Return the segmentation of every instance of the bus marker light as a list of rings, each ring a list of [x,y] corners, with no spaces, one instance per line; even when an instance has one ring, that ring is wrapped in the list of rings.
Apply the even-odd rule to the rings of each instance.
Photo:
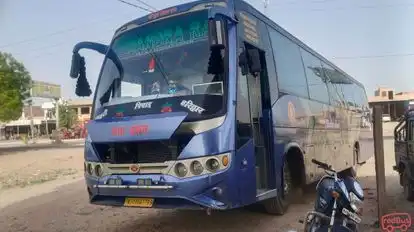
[[[226,167],[228,165],[229,159],[227,155],[226,155],[222,157],[222,164]]]

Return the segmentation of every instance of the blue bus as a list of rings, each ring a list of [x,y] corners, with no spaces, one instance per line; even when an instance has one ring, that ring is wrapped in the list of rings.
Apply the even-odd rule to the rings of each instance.
[[[78,53],[82,49],[91,49],[105,56],[94,93],[93,108],[84,150],[86,187],[91,204],[132,207],[223,210],[261,203],[268,214],[283,215],[293,200],[294,192],[315,181],[324,174],[310,163],[313,158],[329,163],[348,175],[354,175],[355,168],[370,157],[360,153],[361,116],[368,105],[364,86],[247,3],[241,0],[203,0],[175,6],[150,14],[127,23],[116,31],[109,45],[92,42],[79,42],[73,49],[70,77],[77,79],[76,92],[77,96],[90,96],[92,92],[86,74],[85,58]]]

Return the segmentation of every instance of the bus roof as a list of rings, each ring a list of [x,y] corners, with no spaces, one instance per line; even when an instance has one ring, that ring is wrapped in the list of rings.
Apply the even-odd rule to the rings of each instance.
[[[211,4],[216,3],[225,4],[228,6],[232,6],[232,1],[235,1],[233,0],[196,0],[198,1],[194,1],[169,7],[163,9],[156,12],[150,13],[139,18],[130,21],[126,23],[116,30],[115,35],[116,36],[120,31],[125,30],[126,26],[133,24],[136,25],[140,25],[165,17],[178,14],[184,12],[185,12],[198,5],[203,4]]]
[[[362,83],[358,81],[340,68],[307,45],[275,22],[269,18],[247,2],[243,0],[198,0],[183,4],[177,5],[163,9],[159,11],[151,13],[139,18],[133,20],[125,24],[115,31],[114,38],[123,30],[127,29],[127,26],[132,24],[137,25],[141,25],[160,18],[181,13],[189,10],[195,6],[200,5],[198,4],[217,3],[225,4],[229,7],[234,9],[234,5],[236,5],[239,3],[244,4],[248,12],[264,22],[278,31],[290,39],[301,47],[317,57],[340,72],[346,76],[353,82],[361,87],[365,89]]]

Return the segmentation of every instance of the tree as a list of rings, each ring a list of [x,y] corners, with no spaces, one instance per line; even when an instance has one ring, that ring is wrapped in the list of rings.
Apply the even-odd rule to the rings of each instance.
[[[17,120],[21,116],[23,107],[24,105],[23,101],[29,97],[31,92],[29,92],[32,83],[30,74],[26,69],[23,64],[17,61],[11,54],[5,53],[0,52],[0,121],[7,122],[13,120]]]
[[[63,102],[63,104],[59,104],[59,123],[60,127],[63,127],[68,129],[77,124],[78,122],[77,113],[72,109],[68,106],[67,102]]]

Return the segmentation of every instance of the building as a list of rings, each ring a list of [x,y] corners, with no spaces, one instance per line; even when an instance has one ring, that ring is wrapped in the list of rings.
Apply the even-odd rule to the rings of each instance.
[[[92,100],[90,99],[76,99],[72,100],[68,100],[68,106],[76,112],[78,116],[78,121],[82,124],[90,120],[90,117],[92,109]]]
[[[7,139],[20,136],[24,134],[29,134],[30,136],[31,115],[33,115],[34,134],[37,135],[44,135],[51,134],[56,128],[56,119],[55,114],[52,113],[54,106],[55,102],[50,100],[48,101],[38,101],[34,102],[30,110],[30,106],[24,106],[22,113],[20,118],[16,120],[4,123],[0,123],[0,139]],[[73,100],[68,100],[67,103],[69,107],[77,113],[79,123],[83,125],[86,121],[90,120],[90,115],[92,107],[92,99],[75,99]]]
[[[396,120],[403,115],[409,104],[414,104],[414,92],[395,92],[395,90],[391,88],[379,88],[374,92],[374,96],[368,97],[370,107],[373,107],[375,105],[381,105],[383,108],[383,114],[387,114],[391,116],[391,120]]]
[[[4,123],[2,123],[1,128],[0,139],[17,137],[24,134],[28,135],[30,134],[31,118],[33,118],[34,134],[37,135],[43,135],[50,134],[56,127],[56,120],[53,114],[48,110],[44,109],[40,106],[24,106],[20,118],[16,120]]]

